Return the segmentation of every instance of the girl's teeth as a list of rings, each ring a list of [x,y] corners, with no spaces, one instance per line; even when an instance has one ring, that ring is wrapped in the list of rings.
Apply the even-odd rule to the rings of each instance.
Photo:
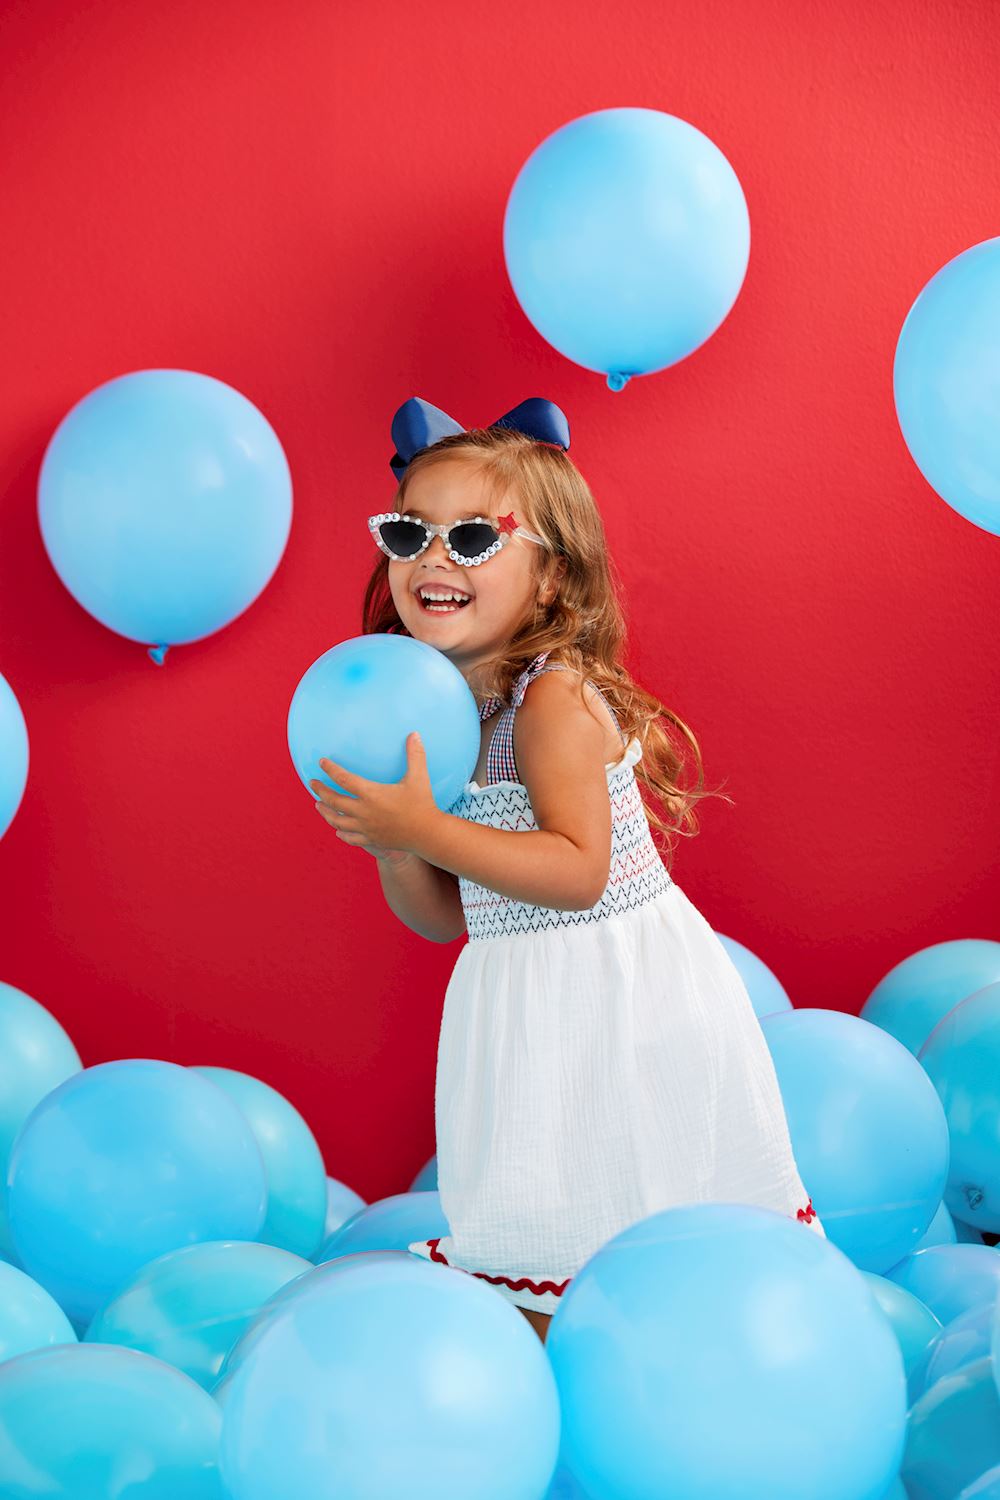
[[[468,601],[465,597],[459,599],[449,595],[434,595],[420,594],[421,604],[427,612],[446,613],[455,612],[463,608]]]

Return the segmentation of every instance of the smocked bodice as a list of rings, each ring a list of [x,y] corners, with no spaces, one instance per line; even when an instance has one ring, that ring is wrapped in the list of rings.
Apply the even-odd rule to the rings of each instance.
[[[651,835],[634,769],[641,756],[640,742],[633,738],[621,761],[607,768],[612,818],[611,860],[608,883],[598,903],[585,910],[551,909],[519,902],[461,877],[458,882],[470,941],[598,922],[644,905],[668,889],[671,882]],[[481,787],[470,781],[450,812],[479,824],[512,831],[538,831],[526,787],[518,781],[504,780]]]

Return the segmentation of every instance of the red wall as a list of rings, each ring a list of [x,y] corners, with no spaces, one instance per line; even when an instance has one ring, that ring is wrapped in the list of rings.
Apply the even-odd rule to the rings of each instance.
[[[424,944],[382,906],[373,861],[335,840],[295,777],[285,743],[286,708],[301,672],[324,649],[359,630],[360,599],[373,553],[363,521],[391,498],[389,419],[405,397],[419,393],[471,425],[489,421],[529,394],[548,395],[569,413],[575,458],[597,494],[629,593],[636,673],[697,730],[711,784],[725,780],[737,806],[704,802],[701,837],[681,844],[674,874],[711,922],[771,963],[797,1003],[856,1011],[885,970],[915,948],[950,937],[998,936],[1000,544],[937,500],[909,459],[893,415],[890,368],[898,329],[920,286],[953,254],[997,232],[996,97],[1000,36],[989,0],[812,3],[742,0],[507,5],[173,0],[169,3],[7,4],[0,24],[3,272],[0,558],[0,664],[28,717],[32,760],[26,799],[0,849],[0,977],[29,991],[61,1018],[88,1063],[136,1054],[248,1069],[288,1093],[318,1131],[330,1170],[370,1197],[403,1189],[433,1148],[433,1071],[442,992],[459,947]],[[275,425],[293,468],[296,508],[289,548],[273,582],[249,612],[215,638],[171,652],[163,669],[82,612],[51,570],[37,530],[34,489],[44,444],[68,407],[102,380],[151,365],[204,370],[245,392]],[[616,394],[547,348],[520,312],[505,276],[500,231],[507,192],[524,158],[547,133],[585,111],[624,103],[672,111],[706,131],[735,165],[750,205],[753,244],[745,288],[721,331],[684,363]]]

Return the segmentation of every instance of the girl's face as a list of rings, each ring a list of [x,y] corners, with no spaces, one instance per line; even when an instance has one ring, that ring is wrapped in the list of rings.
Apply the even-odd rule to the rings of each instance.
[[[443,537],[437,536],[414,562],[388,561],[388,579],[395,608],[410,635],[441,650],[467,678],[475,667],[501,653],[540,595],[536,573],[541,547],[515,535],[485,563],[475,566],[458,564],[449,557]],[[446,459],[414,475],[407,488],[404,511],[432,523],[443,524],[478,515],[496,521],[498,514],[513,511],[520,524],[524,519],[512,493],[499,508],[488,501],[486,486],[474,463]],[[448,594],[453,591],[468,602],[426,600],[427,593]],[[541,595],[547,601],[553,590]]]

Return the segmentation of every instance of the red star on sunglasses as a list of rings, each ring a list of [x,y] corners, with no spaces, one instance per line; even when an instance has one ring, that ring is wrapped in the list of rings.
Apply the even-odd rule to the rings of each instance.
[[[513,512],[503,516],[498,517],[498,527],[501,532],[508,532],[512,533],[516,528],[518,523]]]

